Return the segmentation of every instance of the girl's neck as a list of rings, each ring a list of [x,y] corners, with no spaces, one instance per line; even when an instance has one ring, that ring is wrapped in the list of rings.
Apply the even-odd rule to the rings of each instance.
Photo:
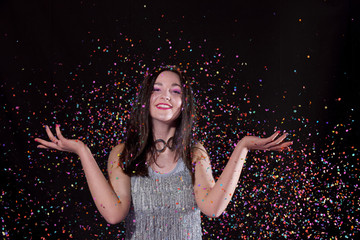
[[[177,161],[177,159],[175,159],[175,152],[170,149],[170,148],[166,146],[161,153],[158,153],[156,157],[156,162],[151,163],[151,165],[150,165],[154,171],[165,173],[171,171],[169,170],[173,169]],[[173,125],[166,124],[162,122],[153,121],[152,126],[152,130],[154,141],[160,139],[162,139],[165,143],[166,144],[169,139],[175,135],[176,128],[175,124]],[[160,148],[164,148],[163,147],[160,143]]]
[[[169,125],[169,124],[153,122],[152,124],[152,128],[154,139],[154,140],[159,139],[163,139],[164,141],[168,141],[167,140],[175,135],[176,127],[175,125]]]

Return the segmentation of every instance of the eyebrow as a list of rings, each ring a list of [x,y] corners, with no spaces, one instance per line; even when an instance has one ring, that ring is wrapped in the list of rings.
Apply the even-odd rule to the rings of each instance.
[[[171,86],[177,86],[181,88],[181,85],[176,83],[172,83],[174,84],[171,84]],[[163,86],[163,84],[161,83],[154,83],[154,85],[158,85]]]

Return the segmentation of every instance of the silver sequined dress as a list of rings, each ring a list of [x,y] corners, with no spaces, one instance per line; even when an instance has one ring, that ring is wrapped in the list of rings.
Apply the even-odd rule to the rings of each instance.
[[[153,171],[149,166],[149,177],[141,177],[135,176],[131,177],[131,187],[132,205],[129,213],[126,219],[126,239],[144,239],[148,240],[153,239],[159,240],[184,239],[191,239],[200,240],[202,235],[201,224],[200,211],[197,206],[195,200],[191,176],[182,159],[179,159],[174,170],[166,174],[160,174]]]

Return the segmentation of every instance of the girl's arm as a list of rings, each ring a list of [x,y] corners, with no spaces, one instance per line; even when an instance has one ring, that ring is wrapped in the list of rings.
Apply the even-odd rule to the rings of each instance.
[[[212,173],[210,161],[205,149],[201,144],[197,144],[193,151],[193,162],[195,165],[195,176],[194,191],[197,204],[201,211],[206,215],[210,217],[218,217],[225,210],[233,195],[239,179],[247,154],[248,150],[264,150],[281,151],[288,148],[293,142],[283,142],[287,135],[286,133],[278,138],[279,132],[277,132],[267,138],[262,138],[251,136],[244,137],[236,146],[230,158],[217,182],[215,183]]]
[[[48,126],[46,126],[46,131],[51,142],[38,138],[34,140],[41,144],[37,147],[47,149],[55,149],[60,151],[64,151],[76,153],[79,157],[84,171],[91,194],[98,209],[107,222],[114,224],[123,220],[128,213],[130,205],[130,178],[126,175],[125,175],[120,167],[114,167],[114,164],[118,164],[117,156],[122,152],[123,146],[119,145],[112,150],[110,154],[108,168],[109,172],[110,184],[106,179],[98,165],[93,157],[91,152],[85,144],[78,140],[71,140],[63,137],[60,131],[59,124],[56,127],[57,139],[52,133]]]

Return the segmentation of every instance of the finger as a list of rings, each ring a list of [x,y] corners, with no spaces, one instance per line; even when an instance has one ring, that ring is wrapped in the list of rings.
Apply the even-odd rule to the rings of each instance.
[[[39,142],[37,143],[43,144],[43,145],[47,143],[51,143],[51,142],[44,140],[40,138],[35,138],[34,141]]]
[[[275,146],[278,145],[284,141],[284,140],[288,135],[288,133],[286,133],[284,134],[277,139],[265,145],[266,148],[270,148]]]
[[[40,145],[38,147],[42,145],[43,146],[45,147],[39,147],[42,148],[49,148],[58,149],[58,145],[56,143],[47,141],[39,138],[35,138],[35,141],[39,143]]]
[[[49,127],[46,125],[45,129],[46,127],[46,132],[50,140],[50,141],[55,142],[57,141],[57,139],[52,133]]]
[[[276,146],[270,148],[269,150],[274,151],[280,151],[287,150],[289,149],[289,145],[290,146],[294,143],[291,141],[289,142],[285,142]]]
[[[58,124],[56,124],[56,132],[57,136],[59,139],[60,140],[65,140],[65,139],[62,134],[60,129],[60,125]]]
[[[271,142],[275,140],[276,138],[280,133],[280,131],[277,131],[269,137],[267,139]]]
[[[49,149],[49,148],[43,145],[38,145],[37,148],[48,149]]]
[[[36,147],[42,149],[55,150],[59,150],[59,149],[47,147],[43,145],[39,145]]]

